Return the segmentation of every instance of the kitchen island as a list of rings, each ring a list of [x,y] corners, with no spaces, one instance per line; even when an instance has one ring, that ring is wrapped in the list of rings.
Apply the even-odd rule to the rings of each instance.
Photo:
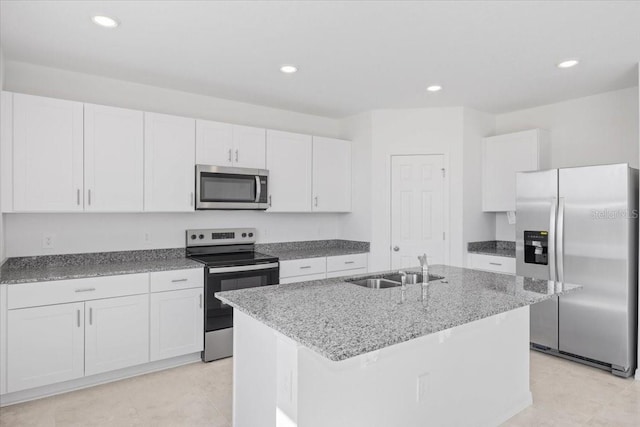
[[[234,426],[392,426],[457,425],[490,426],[499,424],[532,403],[529,387],[529,305],[578,288],[553,282],[445,266],[433,266],[430,271],[445,278],[429,283],[425,293],[420,284],[408,285],[403,298],[401,288],[371,289],[348,283],[354,278],[339,278],[218,293],[217,297],[234,308]]]

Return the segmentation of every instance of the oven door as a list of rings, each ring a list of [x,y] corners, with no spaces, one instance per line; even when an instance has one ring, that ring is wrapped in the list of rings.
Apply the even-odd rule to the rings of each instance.
[[[240,266],[224,267],[211,267],[208,272],[206,283],[205,310],[205,331],[210,332],[233,327],[233,309],[228,305],[220,301],[214,296],[216,292],[227,291],[248,288],[278,284],[279,280],[279,262],[269,262],[271,263]]]
[[[207,209],[267,209],[267,189],[268,171],[256,169],[221,167],[216,166],[196,165],[196,209],[200,210]]]

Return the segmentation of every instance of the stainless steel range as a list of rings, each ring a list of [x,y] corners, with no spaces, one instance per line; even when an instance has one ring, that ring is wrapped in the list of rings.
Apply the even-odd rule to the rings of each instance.
[[[257,234],[256,228],[239,228],[237,229],[199,229],[186,231],[186,243],[187,257],[206,265],[205,272],[205,313],[204,318],[205,342],[201,360],[206,362],[232,356],[233,352],[233,309],[214,297],[215,292],[279,284],[279,261],[277,257],[259,253],[254,251]]]

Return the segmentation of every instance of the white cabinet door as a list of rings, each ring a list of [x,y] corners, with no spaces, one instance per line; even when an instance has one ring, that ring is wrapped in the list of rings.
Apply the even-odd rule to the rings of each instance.
[[[220,166],[233,166],[233,125],[225,123],[202,120],[196,120],[196,164]]]
[[[8,355],[8,391],[12,392],[46,385],[82,377],[84,372],[84,302],[12,310],[8,310],[8,341],[7,345]]]
[[[19,94],[13,94],[13,102],[14,131],[13,138],[13,194],[15,211],[41,211],[45,212],[68,211],[83,211],[83,103]]]
[[[531,171],[548,167],[547,131],[538,130],[529,130],[486,138],[483,141],[483,179],[482,183],[483,199],[483,211],[493,212],[498,211],[516,211],[516,172]]]
[[[242,167],[258,169],[266,169],[266,129],[235,125],[233,127],[233,142],[234,148],[233,157],[234,165],[238,167]]]
[[[113,211],[120,212],[143,211],[143,190],[144,174],[143,153],[144,145],[143,112],[97,105],[84,104],[84,170],[85,210],[105,212]]]
[[[269,172],[269,201],[270,207],[268,211],[275,212],[311,212],[312,168],[312,136],[278,131],[267,130],[267,148],[266,165]]]
[[[145,113],[145,202],[144,211],[167,212],[194,211],[195,170],[195,120],[186,118],[154,113]]]
[[[91,301],[85,303],[85,375],[91,375],[149,362],[149,294],[138,295]]]
[[[152,361],[159,360],[196,352],[203,351],[204,317],[203,307],[204,301],[203,288],[194,288],[184,290],[153,293],[151,297],[150,357]]]
[[[329,138],[313,137],[313,202],[312,207],[313,211],[326,212],[347,212],[351,210],[351,143],[347,141]]]

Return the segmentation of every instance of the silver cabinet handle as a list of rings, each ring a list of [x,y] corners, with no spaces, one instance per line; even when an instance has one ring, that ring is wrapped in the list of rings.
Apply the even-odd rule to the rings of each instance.
[[[312,267],[310,266],[302,266],[298,268],[302,269],[309,269]]]
[[[316,197],[318,196],[314,197],[314,206],[317,207],[318,207],[318,197]]]
[[[95,288],[80,288],[75,290],[76,293],[87,292],[95,291],[97,289]]]
[[[199,297],[199,306],[202,310],[203,307],[202,302],[202,294],[200,294]]]
[[[228,152],[228,161],[231,162],[232,162],[232,149],[229,149]]]
[[[269,201],[268,203],[269,207],[272,207],[272,197],[273,196],[269,195]]]
[[[394,249],[393,250],[396,252],[397,252],[401,249],[397,246],[396,246],[392,248]]]
[[[80,205],[80,189],[77,189],[77,205]]]
[[[239,151],[237,148],[235,151],[235,162],[237,163],[239,160]]]
[[[354,261],[345,261],[344,264],[353,264],[356,262]]]
[[[92,307],[90,307],[89,312],[89,324],[92,325]]]
[[[498,266],[502,266],[502,264],[500,263],[491,262],[488,264]]]
[[[80,311],[78,308],[77,313],[77,326],[80,327],[81,327],[80,320]]]
[[[181,279],[175,279],[171,280],[172,283],[185,282],[189,279],[183,278]]]
[[[91,189],[89,189],[88,192],[88,205],[91,205]]]

